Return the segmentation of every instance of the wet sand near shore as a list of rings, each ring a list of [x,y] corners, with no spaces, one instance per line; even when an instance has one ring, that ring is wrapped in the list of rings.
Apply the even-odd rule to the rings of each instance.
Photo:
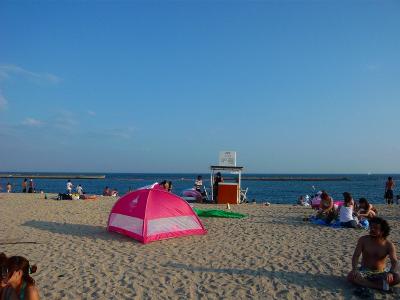
[[[312,213],[311,208],[283,205],[246,204],[232,207],[232,211],[249,214],[245,219],[230,219],[202,218],[208,234],[204,236],[192,236],[155,242],[145,245],[127,237],[105,231],[108,215],[116,199],[112,197],[101,197],[96,201],[65,201],[45,200],[41,194],[1,194],[0,195],[0,251],[10,255],[23,255],[39,267],[34,277],[38,285],[42,299],[288,299],[358,299],[352,295],[354,288],[344,279],[351,266],[351,258],[358,238],[368,233],[364,230],[336,229],[318,226],[303,222],[302,218]],[[400,206],[387,207],[378,205],[379,216],[387,219],[392,228],[390,240],[394,242],[400,257]],[[375,292],[375,299],[400,299],[398,289],[391,295]],[[222,206],[195,204],[201,209],[226,208]]]

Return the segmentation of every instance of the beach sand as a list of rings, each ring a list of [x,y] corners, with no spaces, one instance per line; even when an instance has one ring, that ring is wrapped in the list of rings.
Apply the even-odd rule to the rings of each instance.
[[[351,258],[358,238],[368,232],[363,230],[345,229],[336,229],[303,223],[302,218],[312,213],[312,209],[286,205],[272,205],[250,204],[231,206],[232,210],[248,214],[246,219],[223,219],[211,218],[202,220],[208,231],[208,235],[186,237],[155,242],[145,245],[127,237],[106,231],[106,222],[115,198],[101,196],[99,201],[66,201],[44,200],[41,194],[9,194],[1,193],[0,198],[0,251],[10,255],[23,255],[38,266],[38,272],[34,274],[42,299],[292,299],[358,299],[351,295],[355,288],[346,282],[345,276],[351,267]],[[388,220],[393,229],[390,238],[396,245],[398,257],[400,246],[400,206],[390,207],[378,206],[380,215]],[[397,288],[395,296],[375,292],[375,299],[400,299]],[[216,208],[216,205],[195,205],[201,208]]]

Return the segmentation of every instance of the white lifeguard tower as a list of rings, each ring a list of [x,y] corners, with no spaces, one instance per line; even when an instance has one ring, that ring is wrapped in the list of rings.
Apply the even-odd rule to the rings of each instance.
[[[213,200],[215,199],[216,203],[221,204],[239,204],[241,201],[241,176],[243,167],[239,166],[236,166],[236,152],[232,151],[221,151],[219,155],[219,165],[211,165],[211,195]],[[215,176],[217,172],[226,173],[233,175],[238,175],[237,179],[233,182],[222,182],[217,185],[219,186],[214,188],[214,184]],[[215,197],[214,193],[217,193],[217,197]]]

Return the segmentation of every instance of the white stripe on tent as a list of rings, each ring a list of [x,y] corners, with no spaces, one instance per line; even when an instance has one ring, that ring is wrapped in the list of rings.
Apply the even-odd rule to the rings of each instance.
[[[111,226],[119,228],[141,235],[143,234],[143,220],[139,218],[129,216],[115,213],[111,213],[110,221],[109,226]]]
[[[177,217],[171,217],[155,219],[148,221],[147,232],[147,236],[164,233],[175,232],[186,230],[200,229],[202,228],[198,222],[196,216],[179,216]]]

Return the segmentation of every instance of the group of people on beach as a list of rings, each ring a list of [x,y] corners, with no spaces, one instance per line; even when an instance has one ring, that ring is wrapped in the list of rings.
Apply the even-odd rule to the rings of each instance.
[[[114,188],[115,189],[111,189],[107,186],[106,186],[103,191],[102,195],[105,196],[111,196],[115,197],[119,196],[118,190]]]
[[[33,179],[29,179],[29,180],[26,178],[22,181],[21,185],[21,189],[22,193],[36,193],[35,186]],[[13,187],[11,183],[9,182],[7,182],[6,187],[6,192],[8,193],[12,193],[13,191]],[[0,192],[2,191],[2,187],[0,183]]]
[[[344,201],[341,206],[335,204],[331,196],[325,191],[323,191],[319,194],[320,200],[319,208],[316,214],[309,219],[305,220],[310,220],[317,224],[324,225],[331,225],[335,220],[337,225],[348,228],[368,228],[369,223],[368,221],[376,216],[378,212],[374,206],[365,198],[360,198],[357,204],[349,192],[343,192]]]
[[[0,300],[39,300],[39,292],[34,280],[31,276],[31,274],[35,273],[37,269],[36,265],[30,265],[30,262],[25,257],[19,256],[15,256],[7,257],[5,253],[0,253],[0,271],[1,269],[0,278]]]
[[[310,218],[304,218],[320,225],[330,225],[336,220],[340,227],[349,228],[364,228],[369,229],[369,234],[360,238],[355,249],[352,260],[352,269],[346,279],[360,287],[355,292],[360,296],[367,296],[370,292],[367,288],[381,289],[379,290],[389,291],[391,286],[400,283],[400,273],[398,269],[398,263],[394,244],[387,239],[390,231],[390,227],[387,221],[377,216],[378,212],[375,207],[364,198],[360,198],[357,204],[349,192],[343,192],[344,202],[339,208],[334,203],[332,198],[327,192],[323,191],[319,195],[321,200],[319,208],[316,214]],[[390,260],[390,268],[386,268],[386,259],[388,256]],[[358,267],[359,259],[362,254],[361,267]]]

